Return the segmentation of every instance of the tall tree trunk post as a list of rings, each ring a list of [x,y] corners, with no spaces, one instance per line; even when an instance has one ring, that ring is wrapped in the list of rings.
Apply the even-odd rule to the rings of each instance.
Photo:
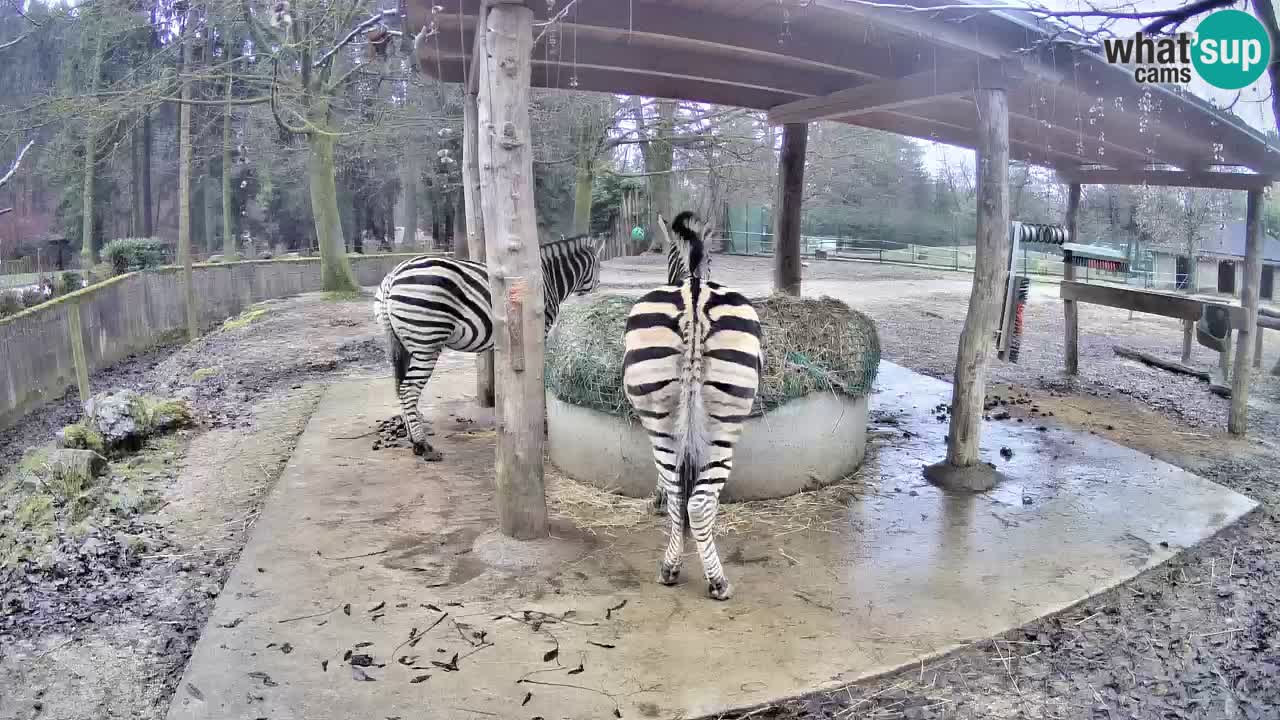
[[[482,20],[486,44],[480,56],[478,114],[481,193],[494,320],[498,428],[496,462],[498,515],[501,532],[516,539],[544,538],[548,533],[543,471],[545,402],[544,373],[544,292],[534,203],[529,108],[533,14],[531,8],[505,0],[494,0]]]
[[[231,180],[232,168],[232,122],[233,118],[232,104],[234,84],[233,77],[229,75],[227,80],[226,95],[227,104],[225,108],[223,121],[222,164],[221,173],[222,191],[223,255],[225,261],[235,261],[237,253],[235,232],[232,220],[232,184]]]
[[[310,132],[307,136],[310,151],[308,171],[311,203],[321,263],[322,290],[332,292],[356,292],[358,288],[347,254],[338,207],[338,201],[335,174],[334,137],[328,133]],[[322,129],[327,129],[328,121],[327,102],[321,100],[313,110],[311,121]]]
[[[807,123],[789,123],[784,125],[777,182],[775,221],[774,291],[797,296],[801,295],[801,224],[808,127]]]
[[[981,463],[979,454],[986,371],[1008,272],[1009,236],[1009,187],[1008,180],[1009,148],[1007,91],[1003,88],[981,88],[974,93],[977,112],[977,228],[975,266],[967,314],[959,342],[954,380],[946,460],[925,470],[932,481],[953,487],[971,490],[989,490],[999,475]]]
[[[1074,376],[1078,374],[1079,357],[1078,352],[1078,307],[1074,300],[1063,300],[1065,323],[1064,346],[1064,367],[1067,375]],[[1081,200],[1081,184],[1071,183],[1068,189],[1068,199],[1064,224],[1066,226],[1069,242],[1078,243],[1078,217]],[[1075,266],[1069,262],[1063,265],[1063,279],[1069,281],[1075,280]]]
[[[477,96],[469,91],[464,99],[463,178],[464,209],[466,213],[466,232],[470,259],[482,263],[486,261],[486,243],[480,184],[477,109]],[[478,354],[476,360],[477,384],[477,402],[482,409],[495,406],[494,375],[494,353],[490,350]],[[476,42],[482,42],[483,32],[477,36]]]
[[[182,101],[179,111],[179,207],[178,252],[182,270],[186,310],[187,334],[190,341],[197,340],[199,330],[196,309],[196,297],[193,279],[191,223],[191,177],[192,155],[191,122],[191,82],[189,78],[193,54],[193,44],[190,38],[183,37],[180,41],[182,45],[182,78],[180,94]],[[183,27],[184,36],[190,26],[190,12]]]
[[[1261,280],[1263,235],[1262,218],[1263,190],[1255,189],[1248,192],[1246,214],[1246,256],[1241,289],[1241,301],[1245,317],[1242,327],[1237,328],[1237,342],[1231,383],[1232,389],[1228,428],[1231,434],[1241,436],[1246,434],[1251,365],[1252,335],[1261,332],[1257,325],[1260,284]]]

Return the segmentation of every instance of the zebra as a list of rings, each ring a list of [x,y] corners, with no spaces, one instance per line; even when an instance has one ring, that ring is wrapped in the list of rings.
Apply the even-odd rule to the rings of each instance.
[[[427,430],[418,412],[418,401],[444,348],[476,354],[495,347],[489,272],[484,263],[431,256],[419,256],[401,263],[383,278],[374,299],[374,317],[389,340],[396,392],[400,402],[404,423],[415,453],[429,461],[440,461],[443,456],[427,440]],[[597,289],[599,282],[600,254],[603,248],[585,235],[578,235],[543,245],[540,250],[544,290],[544,333],[553,325],[561,304],[571,293],[584,295]]]
[[[663,285],[643,295],[629,313],[625,327],[623,372],[624,390],[651,441],[659,480],[658,494],[665,497],[670,526],[668,546],[659,568],[658,582],[670,586],[678,581],[686,527],[696,543],[711,598],[725,601],[733,594],[712,539],[720,493],[732,469],[733,449],[757,392],[762,364],[761,331],[758,316],[746,296],[705,279],[703,240],[708,230],[693,212],[683,211],[671,223],[688,276],[678,285]]]

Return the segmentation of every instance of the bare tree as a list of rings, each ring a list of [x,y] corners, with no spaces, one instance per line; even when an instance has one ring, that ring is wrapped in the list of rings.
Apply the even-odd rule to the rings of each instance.
[[[26,153],[34,145],[34,141],[29,141],[19,152],[13,164],[10,168],[0,179],[0,188],[3,188],[16,174]],[[0,209],[0,216],[12,211],[12,208]]]

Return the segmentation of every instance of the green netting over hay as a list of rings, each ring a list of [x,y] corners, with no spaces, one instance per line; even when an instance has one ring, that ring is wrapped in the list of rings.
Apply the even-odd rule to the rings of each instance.
[[[874,381],[880,359],[880,347],[876,325],[868,316],[833,298],[801,298],[785,295],[773,295],[766,298],[751,298],[764,329],[765,368],[752,414],[758,414],[814,392],[832,392],[857,398],[868,393]],[[583,302],[562,306],[556,323],[546,341],[545,385],[561,401],[617,415],[635,416],[622,388],[623,338],[626,318],[636,299],[610,295],[596,295]]]

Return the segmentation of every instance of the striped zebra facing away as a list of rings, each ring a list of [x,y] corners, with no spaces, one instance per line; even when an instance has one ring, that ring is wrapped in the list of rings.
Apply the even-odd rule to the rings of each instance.
[[[623,379],[626,393],[650,439],[657,471],[659,496],[665,496],[670,525],[668,546],[659,568],[659,583],[670,585],[678,581],[686,529],[695,541],[712,599],[725,600],[733,594],[714,545],[713,532],[721,492],[731,473],[734,447],[758,389],[762,352],[759,319],[751,303],[740,293],[705,279],[704,244],[706,229],[694,213],[684,211],[671,224],[680,257],[689,273],[680,283],[657,288],[642,296],[628,316],[624,346]]]
[[[427,428],[418,411],[418,402],[443,349],[474,353],[494,349],[492,304],[488,269],[483,263],[428,256],[420,256],[403,262],[384,277],[374,298],[374,316],[388,338],[396,390],[406,428],[416,454],[434,462],[443,456],[429,444]],[[541,246],[541,262],[544,285],[544,332],[552,326],[562,302],[572,293],[585,294],[594,290],[599,282],[600,251],[604,248],[583,234]]]

